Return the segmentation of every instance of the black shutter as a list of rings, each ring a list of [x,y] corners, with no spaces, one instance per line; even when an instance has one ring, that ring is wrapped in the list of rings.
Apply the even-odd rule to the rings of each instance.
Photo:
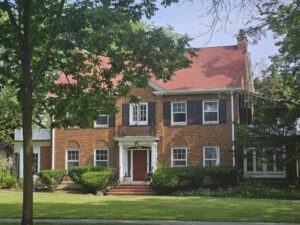
[[[125,126],[129,125],[129,105],[128,103],[124,103],[123,105],[122,103],[122,125]]]
[[[188,125],[192,125],[195,124],[195,101],[187,101],[187,123]]]
[[[115,125],[115,114],[111,115],[109,117],[109,121],[108,124],[109,122],[109,127],[114,127]]]
[[[220,125],[222,123],[226,123],[226,99],[221,99],[219,102],[219,121]]]
[[[201,124],[203,123],[202,119],[203,121],[203,113],[202,106],[202,102],[200,99],[199,101],[195,101],[195,124]]]
[[[171,123],[171,102],[164,102],[163,105],[163,114],[164,124],[165,126],[169,126]]]
[[[156,113],[155,108],[155,102],[148,102],[148,125],[154,125],[155,123],[155,111]]]

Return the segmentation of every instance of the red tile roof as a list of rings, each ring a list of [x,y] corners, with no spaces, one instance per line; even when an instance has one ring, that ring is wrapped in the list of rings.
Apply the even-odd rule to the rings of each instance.
[[[245,70],[245,66],[247,54],[239,50],[236,45],[232,46],[226,46],[214,47],[200,48],[196,50],[197,57],[192,57],[192,65],[188,68],[177,71],[170,81],[165,83],[161,80],[152,79],[151,81],[162,89],[167,91],[184,90],[207,89],[216,89],[237,88],[241,87],[243,75]],[[74,84],[76,81],[70,76],[66,77],[63,73],[56,82],[58,84],[67,84],[69,83]],[[102,56],[100,58],[105,68],[109,65],[109,58]],[[116,84],[121,78],[119,76],[112,82]]]
[[[243,53],[242,51],[238,50],[236,45],[232,46],[210,47],[197,49],[196,54],[197,52],[198,57],[192,58],[192,63],[191,67],[177,71],[175,75],[173,76],[171,81],[165,83],[161,80],[152,80],[153,84],[154,83],[163,89],[168,91],[177,90],[209,89],[228,88],[241,88],[242,80],[245,69],[246,57],[247,53]]]

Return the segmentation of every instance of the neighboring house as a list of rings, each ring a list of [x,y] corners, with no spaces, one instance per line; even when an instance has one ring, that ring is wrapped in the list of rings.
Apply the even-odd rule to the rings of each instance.
[[[14,149],[13,147],[10,143],[4,142],[0,142],[0,169],[12,171],[13,169]]]
[[[158,166],[189,166],[193,165],[204,166],[226,165],[235,167],[235,123],[245,122],[244,112],[251,112],[251,108],[243,106],[241,92],[253,91],[252,80],[250,73],[250,60],[247,50],[247,38],[238,37],[238,45],[202,48],[197,50],[198,57],[192,58],[193,62],[190,68],[180,70],[172,77],[172,81],[165,83],[159,80],[151,80],[145,89],[135,88],[131,92],[140,99],[140,104],[130,104],[128,98],[124,97],[118,100],[116,104],[120,111],[115,115],[100,115],[93,127],[86,129],[73,128],[46,130],[34,130],[33,136],[34,168],[35,172],[45,169],[54,169],[61,168],[68,169],[73,166],[86,165],[117,167],[120,181],[126,176],[133,181],[145,180],[147,173],[155,171]],[[22,163],[23,159],[21,131],[16,131],[15,140],[15,152],[20,153],[20,174],[22,177]],[[59,83],[66,83],[66,78],[62,75],[59,79]],[[251,166],[245,166],[248,171]]]

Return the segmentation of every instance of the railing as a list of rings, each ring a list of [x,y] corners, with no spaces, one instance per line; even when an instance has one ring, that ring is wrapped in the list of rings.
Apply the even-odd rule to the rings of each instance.
[[[32,134],[32,140],[50,140],[51,134],[51,133],[50,129],[33,129]],[[23,141],[23,131],[22,129],[19,129],[15,130],[15,136],[14,140],[17,141]]]
[[[154,136],[156,135],[155,126],[153,125],[138,125],[134,126],[119,126],[118,129],[118,135],[119,137],[128,136]]]

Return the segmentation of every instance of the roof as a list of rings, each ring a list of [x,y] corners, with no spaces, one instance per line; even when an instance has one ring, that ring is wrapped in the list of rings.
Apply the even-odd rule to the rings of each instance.
[[[227,46],[213,47],[201,48],[196,50],[197,57],[193,57],[191,67],[177,71],[175,75],[173,76],[171,81],[165,83],[161,80],[152,79],[152,82],[159,86],[161,88],[167,91],[182,90],[205,89],[217,89],[236,88],[240,88],[242,84],[242,80],[245,69],[246,58],[247,54],[237,49],[236,45],[232,46]]]
[[[247,52],[244,52],[238,49],[237,45],[225,46],[201,48],[195,50],[197,56],[190,59],[193,61],[190,67],[177,71],[170,81],[164,82],[161,80],[151,79],[151,82],[161,90],[167,91],[188,90],[196,90],[203,89],[208,90],[237,88],[241,88],[243,76],[245,71]],[[58,84],[73,84],[77,82],[70,76],[65,76],[63,73],[56,82]],[[108,67],[109,63],[109,58],[101,55],[100,58],[104,67]],[[119,76],[113,79],[113,83],[115,84],[122,78]]]

